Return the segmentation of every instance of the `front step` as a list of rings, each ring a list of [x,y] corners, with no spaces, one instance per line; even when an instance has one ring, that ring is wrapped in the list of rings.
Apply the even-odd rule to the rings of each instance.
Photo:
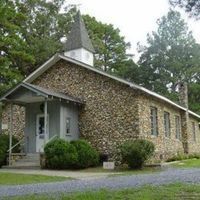
[[[40,159],[40,154],[38,153],[27,153],[29,154],[25,154],[27,155],[23,158],[27,158],[28,160],[28,158],[35,159]]]
[[[40,168],[40,155],[38,154],[27,154],[27,155],[23,157],[24,158],[18,160],[14,162],[13,162],[11,166],[4,166],[1,168],[8,169],[36,169]]]
[[[28,169],[32,170],[37,169],[41,169],[41,167],[39,166],[11,166],[13,165],[9,166],[8,165],[6,166],[2,166],[2,169]]]

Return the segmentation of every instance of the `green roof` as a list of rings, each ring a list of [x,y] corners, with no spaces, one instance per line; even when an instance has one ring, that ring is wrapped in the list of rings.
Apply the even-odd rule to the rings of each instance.
[[[94,48],[90,39],[83,20],[79,11],[75,17],[75,20],[72,26],[72,28],[70,32],[67,37],[67,40],[65,46],[65,51],[68,51],[81,48],[84,48],[89,51],[93,53],[95,52]]]

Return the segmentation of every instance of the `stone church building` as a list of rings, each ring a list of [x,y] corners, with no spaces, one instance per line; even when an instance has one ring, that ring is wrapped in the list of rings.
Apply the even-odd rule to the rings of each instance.
[[[182,100],[180,105],[160,95],[145,88],[109,74],[102,70],[93,67],[94,49],[90,40],[82,18],[77,14],[74,24],[65,44],[65,49],[63,53],[57,54],[52,57],[15,87],[6,93],[0,100],[5,105],[3,110],[1,127],[3,131],[9,132],[12,141],[12,135],[16,135],[23,140],[25,154],[42,152],[45,144],[50,140],[56,136],[70,141],[82,138],[90,142],[100,153],[108,155],[110,159],[114,161],[119,151],[119,145],[128,140],[132,140],[138,138],[144,138],[153,142],[156,148],[155,157],[159,159],[165,159],[178,153],[200,153],[200,131],[199,126],[200,116],[192,111],[188,110],[187,95],[186,88],[184,84],[180,87],[180,95]]]

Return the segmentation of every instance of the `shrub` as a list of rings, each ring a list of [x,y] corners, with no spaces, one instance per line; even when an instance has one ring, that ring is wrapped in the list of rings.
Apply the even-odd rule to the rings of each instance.
[[[46,167],[52,169],[67,169],[72,168],[72,165],[73,167],[76,162],[77,164],[78,159],[78,155],[76,149],[73,145],[66,141],[62,139],[55,139],[46,144],[44,150],[46,162]]]
[[[126,163],[131,168],[137,169],[142,167],[144,164],[146,160],[147,160],[153,155],[155,148],[153,143],[147,140],[139,139],[132,141],[128,141],[123,144],[120,149],[121,149],[122,163]]]
[[[6,159],[9,147],[9,135],[7,134],[0,134],[0,167],[5,164],[6,164]],[[19,145],[15,147],[12,151],[12,152],[16,153],[20,152],[20,147]],[[17,138],[13,136],[12,139],[12,145],[15,145],[18,141],[18,139]]]
[[[197,158],[195,159],[200,159],[200,154],[198,153],[191,153],[193,154],[189,154],[188,157],[190,159]]]
[[[188,155],[179,153],[178,154],[171,157],[166,160],[167,162],[178,161],[188,159]]]
[[[77,141],[72,141],[71,144],[75,147],[78,154],[78,160],[75,164],[74,167],[77,168],[85,168],[95,166],[97,166],[99,162],[99,155],[98,153],[87,141],[83,140],[75,140]]]
[[[188,154],[182,154],[178,153],[178,154],[167,159],[166,162],[178,161],[183,160],[197,158],[195,159],[200,159],[200,154],[196,153]]]

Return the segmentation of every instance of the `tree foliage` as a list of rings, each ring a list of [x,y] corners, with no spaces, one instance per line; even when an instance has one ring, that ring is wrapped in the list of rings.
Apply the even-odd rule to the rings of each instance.
[[[96,52],[95,57],[95,66],[103,69],[106,71],[114,72],[115,71],[116,73],[123,67],[125,62],[128,58],[126,54],[126,50],[130,47],[130,43],[126,43],[124,37],[120,35],[120,30],[117,28],[113,28],[115,27],[111,24],[106,24],[98,21],[93,17],[88,16],[90,15],[85,15],[84,18],[85,23],[89,33],[89,35],[93,43]]]
[[[29,52],[33,55],[35,59],[35,63],[29,66],[29,68],[23,71],[25,75],[29,74],[38,67],[42,64],[54,54],[62,50],[62,45],[60,41],[60,38],[66,35],[69,31],[71,20],[72,22],[73,15],[76,11],[75,7],[71,6],[65,7],[65,12],[61,13],[59,12],[64,4],[64,0],[56,0],[52,1],[42,0],[15,0],[18,9],[23,12],[26,17],[26,22],[25,20],[21,27],[22,32],[22,36],[27,43]]]
[[[179,7],[184,9],[191,17],[194,17],[198,19],[200,18],[200,0],[169,0],[170,4],[174,6],[179,6]]]
[[[15,4],[17,10],[27,18],[21,22],[20,27],[21,36],[26,44],[26,48],[28,52],[32,55],[35,60],[35,63],[28,63],[28,65],[21,65],[21,63],[18,64],[22,66],[20,71],[24,76],[29,74],[42,64],[54,54],[63,50],[63,45],[60,41],[61,37],[66,37],[71,27],[75,15],[77,11],[76,7],[69,5],[63,8],[64,4],[64,0],[55,0],[51,1],[43,0],[12,0]],[[86,15],[84,18],[88,31],[94,45],[96,51],[95,58],[95,66],[100,67],[108,71],[116,71],[123,66],[127,58],[126,53],[126,49],[131,45],[125,42],[124,37],[121,36],[119,29],[115,28],[110,24],[104,24],[98,21],[93,17]]]
[[[63,10],[64,0],[55,0],[51,1],[43,0],[17,0],[7,1],[3,0],[0,4],[0,23],[2,27],[0,39],[1,51],[1,56],[0,60],[1,64],[1,84],[0,93],[1,93],[11,87],[18,82],[25,76],[29,74],[41,65],[55,53],[63,51],[63,45],[60,40],[62,37],[66,37],[71,27],[75,15],[77,11],[75,6],[66,6]],[[121,73],[123,67],[128,64],[126,62],[128,58],[126,54],[126,49],[131,45],[125,42],[124,37],[121,36],[119,29],[114,28],[112,24],[104,24],[98,21],[93,17],[86,15],[84,18],[90,36],[94,45],[96,51],[95,58],[95,66],[102,68],[107,71],[118,73],[118,71]],[[61,7],[63,11],[61,12]]]
[[[189,95],[188,93],[189,99],[189,105],[190,109],[200,114],[200,101],[199,103],[200,97],[200,81],[199,83],[195,82],[197,83],[191,83],[189,86],[188,91]]]
[[[26,18],[24,14],[16,9],[13,1],[5,0],[1,0],[0,3],[0,59],[0,94],[4,92],[15,84],[22,79],[21,69],[25,67],[30,63],[34,63],[34,59],[27,50],[27,43],[23,40],[21,29],[21,25],[25,22]]]
[[[199,65],[200,63],[199,54],[200,56],[200,45],[196,43],[196,42],[188,28],[185,22],[181,18],[180,13],[172,10],[170,10],[167,15],[158,20],[158,28],[156,32],[152,32],[152,34],[148,34],[147,39],[147,46],[139,46],[139,51],[141,54],[139,61],[140,68],[144,71],[143,80],[142,84],[146,87],[164,95],[170,96],[174,100],[176,96],[176,88],[177,84],[181,81],[185,81],[189,83],[195,82],[198,78],[200,71]]]
[[[127,81],[133,82],[139,84],[143,82],[144,80],[143,81],[144,73],[146,72],[142,72],[141,68],[131,59],[127,59],[129,60],[124,61],[122,65],[124,66],[120,67],[116,73],[116,74],[124,79],[129,80]]]

